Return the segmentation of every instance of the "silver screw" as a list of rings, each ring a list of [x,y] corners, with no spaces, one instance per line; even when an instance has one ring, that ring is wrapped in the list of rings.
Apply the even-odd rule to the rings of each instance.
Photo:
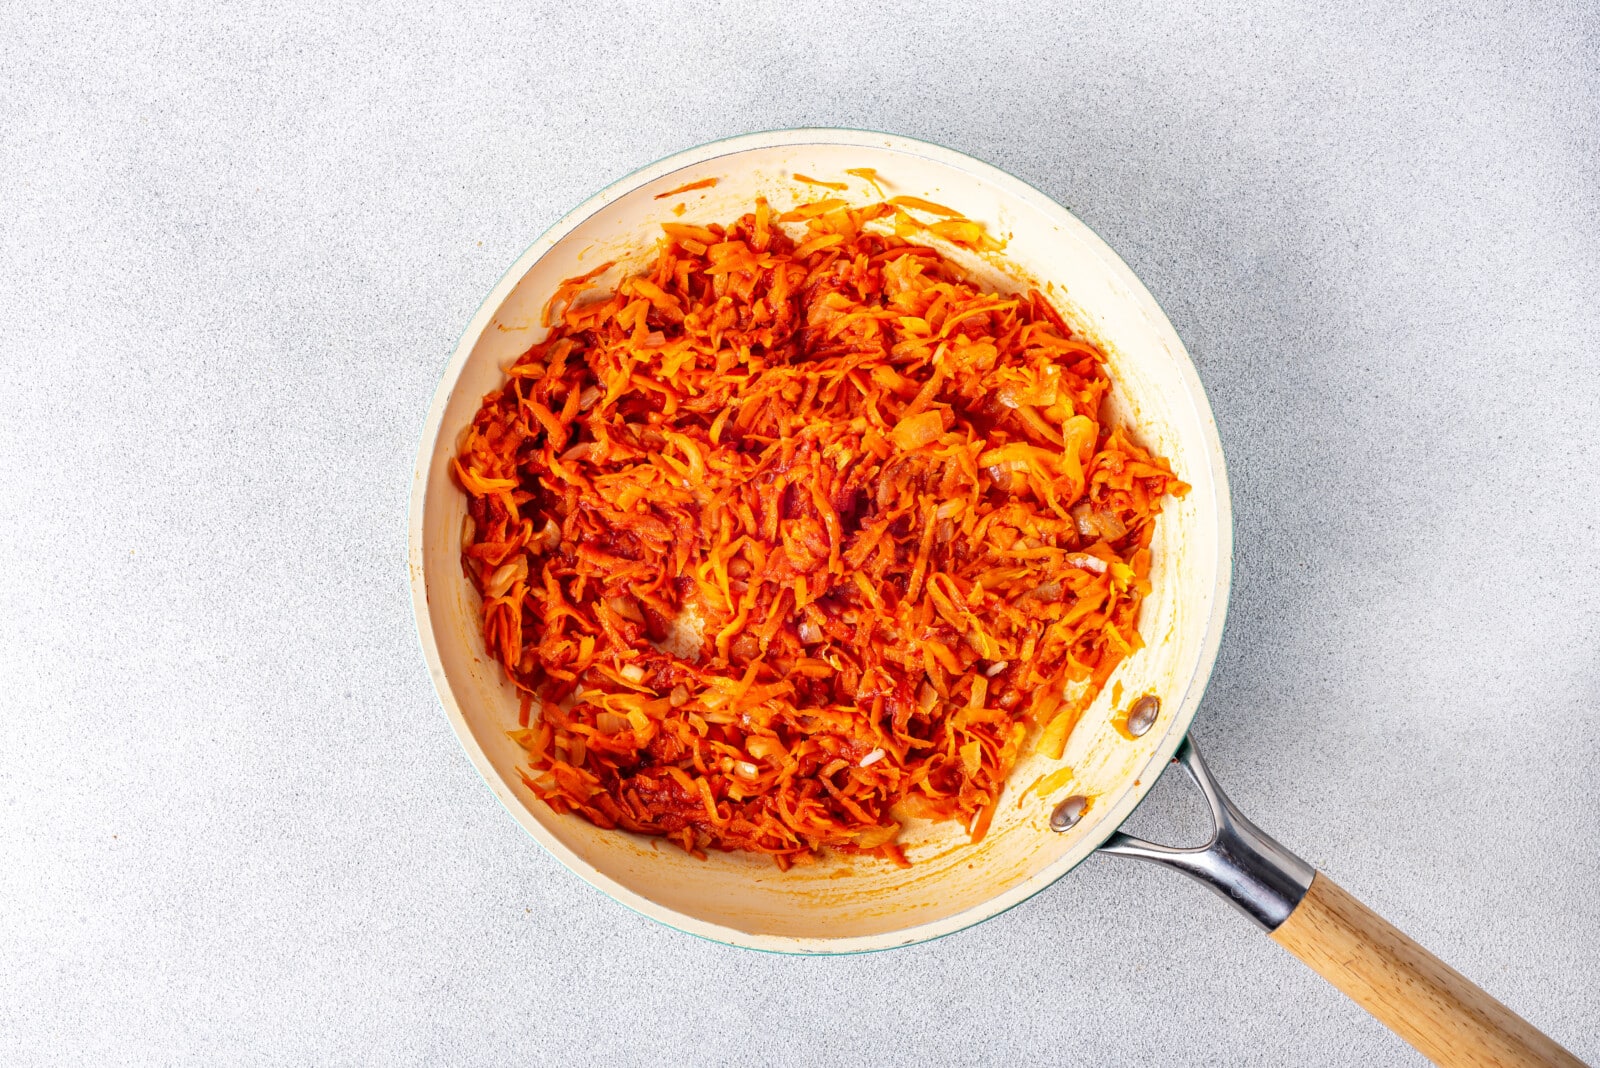
[[[1049,825],[1053,831],[1062,832],[1069,830],[1079,822],[1089,806],[1089,800],[1084,795],[1071,795],[1058,804],[1050,816]]]
[[[1149,731],[1156,721],[1160,707],[1160,699],[1154,695],[1145,695],[1138,700],[1129,711],[1126,720],[1127,732],[1135,737],[1140,737]]]

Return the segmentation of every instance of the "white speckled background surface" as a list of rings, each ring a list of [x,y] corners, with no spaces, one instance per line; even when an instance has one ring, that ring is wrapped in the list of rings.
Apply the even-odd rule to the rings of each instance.
[[[1386,5],[1228,5],[1205,15],[1157,5],[1051,13],[1003,4],[920,4],[911,16],[823,1],[790,16],[750,4],[451,12],[442,5],[161,4],[111,16],[103,5],[13,0],[0,9],[0,998],[0,1061],[8,1064],[1411,1064],[1420,1059],[1205,892],[1155,869],[1097,857],[1038,898],[979,928],[924,947],[852,959],[759,956],[690,939],[616,907],[548,858],[489,797],[449,730],[421,664],[404,577],[405,505],[415,441],[439,371],[477,303],[517,254],[566,209],[625,171],[690,144],[751,129],[810,124],[880,128],[942,142],[1005,167],[1073,208],[1139,272],[1190,346],[1214,403],[1234,481],[1238,552],[1230,629],[1195,733],[1237,801],[1271,831],[1587,1060],[1599,1060],[1600,749],[1600,21],[1592,6],[1487,4],[1399,16]],[[1152,836],[1193,834],[1198,803],[1171,779],[1134,819]]]

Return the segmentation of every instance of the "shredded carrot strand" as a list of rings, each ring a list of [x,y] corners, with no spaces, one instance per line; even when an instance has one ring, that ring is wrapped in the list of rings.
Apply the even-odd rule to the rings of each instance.
[[[719,179],[715,177],[708,177],[656,195],[653,199],[659,200],[695,190],[714,187],[718,183]]]
[[[898,196],[890,199],[888,203],[896,206],[918,210],[947,217],[960,218],[962,213],[937,203],[911,196]]]
[[[885,191],[883,187],[881,177],[874,168],[848,168],[845,173],[861,178],[871,184],[875,189],[879,196],[883,196]]]
[[[798,173],[791,175],[795,181],[843,192],[849,188],[846,183],[821,180]]]

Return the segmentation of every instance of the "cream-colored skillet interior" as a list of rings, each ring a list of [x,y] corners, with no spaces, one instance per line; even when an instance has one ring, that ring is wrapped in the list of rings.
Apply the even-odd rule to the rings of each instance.
[[[1222,457],[1209,407],[1183,345],[1146,291],[1110,250],[1066,211],[1022,183],[969,157],[908,139],[848,131],[804,130],[751,135],[690,150],[623,179],[563,219],[514,265],[469,326],[434,398],[414,474],[409,561],[419,632],[440,699],[470,757],[499,799],[533,836],[583,878],[638,911],[695,934],[754,948],[795,952],[841,952],[884,948],[934,938],[1005,910],[1067,872],[1117,827],[1159,774],[1195,712],[1220,639],[1229,581],[1231,521]],[[558,282],[615,259],[619,264],[596,282],[604,287],[651,259],[662,221],[729,222],[750,209],[758,193],[780,209],[827,195],[865,204],[880,197],[871,184],[847,171],[871,167],[888,195],[918,196],[959,210],[1005,240],[1005,250],[988,261],[945,247],[984,281],[1003,290],[1039,284],[1076,329],[1104,347],[1114,383],[1113,414],[1136,428],[1136,438],[1168,458],[1193,491],[1164,508],[1153,547],[1153,594],[1144,603],[1139,627],[1146,646],[1125,662],[1080,723],[1064,755],[1075,781],[1043,799],[1027,788],[1061,763],[1032,757],[1016,768],[986,840],[974,847],[955,824],[911,825],[903,836],[911,869],[844,855],[782,873],[765,857],[715,853],[703,862],[657,840],[597,829],[578,817],[557,815],[522,785],[523,751],[505,736],[517,721],[515,692],[482,648],[477,599],[459,564],[465,497],[450,479],[448,461],[484,395],[502,384],[503,368],[542,336],[539,311]],[[1144,692],[1162,698],[1161,719],[1135,742],[1113,728],[1112,717]],[[1063,836],[1045,828],[1051,806],[1072,792],[1093,798],[1087,816]],[[849,183],[841,194],[795,181],[794,174]],[[659,199],[659,194],[706,177],[717,185]]]

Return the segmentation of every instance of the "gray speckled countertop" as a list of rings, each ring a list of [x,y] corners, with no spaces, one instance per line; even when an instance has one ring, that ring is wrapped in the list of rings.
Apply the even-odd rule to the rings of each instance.
[[[1414,1064],[1418,1057],[1207,894],[1164,872],[1100,857],[1004,917],[931,945],[852,959],[784,959],[698,942],[617,907],[545,855],[491,799],[441,715],[416,645],[404,565],[408,473],[429,397],[460,330],[508,263],[561,212],[625,171],[691,144],[752,129],[811,124],[887,129],[944,143],[1006,168],[1074,208],[1144,279],[1189,345],[1214,404],[1234,482],[1238,550],[1230,626],[1195,731],[1241,806],[1379,910],[1586,1058],[1599,1060],[1600,759],[1600,22],[1592,5],[1443,5],[1424,17],[1371,4],[1090,7],[1074,14],[1008,5],[809,3],[789,14],[752,4],[451,11],[440,5],[165,4],[110,16],[107,5],[10,0],[0,18],[0,807],[0,1063],[30,1064]],[[1169,776],[1136,818],[1142,830],[1178,838],[1197,825],[1197,802]]]

